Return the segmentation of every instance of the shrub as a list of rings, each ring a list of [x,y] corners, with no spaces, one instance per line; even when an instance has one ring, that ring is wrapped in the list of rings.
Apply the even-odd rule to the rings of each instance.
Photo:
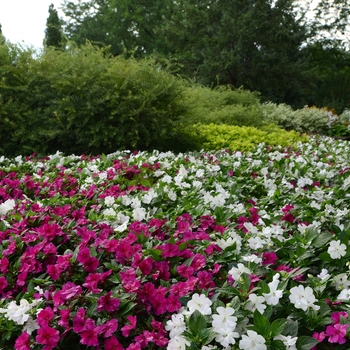
[[[207,150],[228,149],[232,151],[236,150],[245,151],[252,151],[259,143],[264,143],[271,146],[295,146],[297,142],[306,142],[308,139],[306,135],[301,135],[295,131],[285,131],[273,124],[262,127],[262,129],[258,129],[254,127],[241,127],[222,124],[220,125],[211,124],[207,125],[203,124],[197,124],[192,127],[200,136],[200,140],[203,148]]]
[[[262,114],[260,109],[259,96],[257,93],[253,93],[247,90],[240,89],[232,90],[230,87],[222,86],[215,89],[211,89],[198,85],[189,85],[185,91],[185,100],[189,105],[190,109],[187,114],[187,122],[195,124],[197,123],[208,124],[212,123],[219,124],[255,126],[262,126]]]
[[[145,149],[162,148],[175,133],[177,124],[186,111],[186,105],[182,98],[183,84],[182,80],[158,68],[149,60],[138,61],[121,57],[111,58],[104,49],[97,49],[89,44],[80,48],[72,45],[65,51],[49,49],[35,59],[30,60],[24,65],[19,64],[17,69],[21,71],[21,80],[15,84],[10,81],[1,86],[5,90],[11,88],[10,93],[2,97],[5,107],[1,112],[2,120],[7,114],[10,125],[7,130],[8,133],[14,132],[19,124],[27,131],[24,144],[13,151],[11,141],[2,152],[9,155],[37,152],[42,154],[59,150],[68,153],[104,153],[122,149]],[[38,144],[28,142],[29,138],[41,140]],[[23,92],[23,96],[15,93],[15,88]],[[12,76],[20,75],[15,71]],[[10,103],[12,110],[8,111]]]
[[[270,102],[262,104],[261,108],[265,121],[276,124],[280,127],[287,130],[295,130],[300,132],[317,133],[325,133],[328,128],[329,119],[327,114],[327,110],[313,107],[312,108],[306,107],[296,110],[294,110],[289,106],[285,104],[277,104]]]

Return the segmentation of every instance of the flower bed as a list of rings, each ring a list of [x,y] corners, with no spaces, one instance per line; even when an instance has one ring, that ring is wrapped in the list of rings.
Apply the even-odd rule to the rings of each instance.
[[[350,146],[348,142],[314,137],[309,142],[292,149],[272,148],[261,145],[252,153],[226,152],[190,153],[186,154],[121,152],[99,157],[53,155],[43,159],[17,157],[12,160],[0,158],[0,335],[0,349],[119,349],[257,349],[349,349],[348,307],[350,298],[349,257]]]

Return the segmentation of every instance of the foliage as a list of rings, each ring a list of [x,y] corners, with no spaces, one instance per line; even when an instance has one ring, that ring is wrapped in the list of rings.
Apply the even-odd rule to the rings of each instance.
[[[212,123],[244,126],[261,126],[262,122],[262,115],[260,109],[259,95],[243,89],[233,89],[228,86],[219,86],[213,89],[210,89],[201,85],[191,84],[185,90],[184,97],[185,101],[189,106],[189,110],[186,116],[186,123],[193,124],[199,123],[208,124]]]
[[[162,18],[165,13],[170,12],[175,2],[168,0],[156,1],[138,0],[93,0],[76,3],[68,0],[65,0],[62,9],[69,21],[66,23],[65,30],[69,39],[74,41],[79,45],[85,44],[87,40],[101,46],[110,46],[110,50],[113,55],[119,55],[125,51],[132,52],[135,57],[144,57],[156,52],[170,52],[163,47],[166,46],[154,29],[162,23]]]
[[[316,133],[326,133],[330,122],[327,109],[321,109],[314,107],[311,108],[307,107],[301,108],[303,109],[294,110],[289,106],[285,104],[275,104],[270,102],[262,105],[262,110],[265,120],[271,123],[275,123],[280,127],[287,130],[295,130],[299,132]]]
[[[308,46],[309,65],[315,69],[318,77],[318,81],[313,94],[313,103],[319,107],[328,106],[328,108],[335,109],[337,114],[341,114],[345,108],[350,108],[350,71],[349,67],[350,63],[350,51],[344,47],[344,44],[318,42]]]
[[[191,152],[176,155],[171,152],[136,152],[122,151],[96,157],[55,154],[44,158],[22,157],[0,159],[0,348],[7,349],[129,349],[199,349],[272,350],[281,349],[308,350],[315,346],[319,349],[345,350],[349,348],[349,320],[350,285],[349,278],[350,236],[348,196],[350,184],[349,158],[350,150],[349,143],[325,137],[311,137],[308,142],[285,148],[260,145],[252,152],[226,151]]]
[[[183,70],[185,74],[194,78],[200,83],[207,85],[216,84],[230,84],[235,87],[242,86],[246,89],[260,92],[263,99],[278,102],[284,102],[296,106],[305,104],[305,97],[312,85],[312,75],[305,65],[305,57],[301,45],[306,38],[306,29],[296,18],[293,5],[294,1],[287,0],[274,2],[266,0],[243,1],[245,0],[219,1],[202,0],[198,2],[193,0],[176,1],[177,5],[159,30],[170,47],[175,50],[175,55],[184,66]]]
[[[54,9],[54,5],[52,3],[49,7],[49,17],[47,18],[46,25],[45,33],[44,46],[50,46],[54,47],[58,49],[61,49],[65,47],[65,39],[62,32],[62,22],[59,17],[56,9]]]
[[[297,142],[305,142],[309,139],[305,135],[301,135],[297,132],[293,131],[286,131],[273,124],[268,125],[258,129],[254,127],[236,126],[221,124],[222,125],[211,124],[207,125],[201,124],[196,124],[198,125],[191,126],[190,129],[197,132],[202,145],[205,150],[209,150],[228,149],[232,151],[238,150],[249,151],[253,150],[258,144],[263,143],[272,146],[291,146],[296,145]]]
[[[42,154],[59,150],[69,153],[96,153],[109,152],[119,149],[147,149],[162,148],[170,138],[174,137],[176,124],[186,112],[186,107],[182,100],[182,80],[161,69],[150,60],[138,61],[121,57],[110,58],[107,51],[88,45],[78,48],[72,43],[64,52],[48,48],[41,56],[21,66],[21,61],[16,68],[9,67],[12,79],[8,78],[2,82],[2,107],[3,123],[7,123],[1,131],[7,141],[1,151],[7,155],[23,153],[28,154],[35,152]],[[14,133],[20,133],[13,141],[9,137]],[[23,138],[15,148],[11,142],[17,142]],[[15,93],[16,89],[20,89],[23,94]],[[41,140],[35,145],[34,139]]]

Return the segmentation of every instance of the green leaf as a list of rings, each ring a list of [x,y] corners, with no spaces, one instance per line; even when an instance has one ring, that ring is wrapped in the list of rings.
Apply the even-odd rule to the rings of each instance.
[[[257,310],[255,310],[254,315],[254,325],[253,329],[258,333],[263,336],[263,337],[268,338],[270,331],[270,327],[269,320]]]
[[[1,220],[0,223],[0,232],[4,232],[8,229],[7,228],[3,220]]]
[[[242,273],[238,281],[239,288],[241,289],[243,294],[245,294],[249,291],[251,283],[251,280],[248,274],[244,273]]]
[[[296,346],[298,350],[309,350],[314,346],[319,343],[319,341],[311,337],[307,336],[300,336],[297,341]]]
[[[284,344],[281,340],[272,340],[268,348],[270,350],[285,350],[286,348]]]
[[[333,235],[327,232],[319,234],[314,240],[313,239],[312,246],[316,248],[320,248],[326,245],[326,243],[330,241],[332,239]]]
[[[289,318],[283,332],[281,333],[285,336],[289,336],[296,337],[298,333],[298,322],[290,319]]]
[[[285,328],[287,324],[287,320],[285,319],[278,319],[274,321],[273,321],[271,325],[270,326],[270,335],[272,338],[282,333]]]
[[[195,310],[191,315],[189,318],[189,328],[191,332],[193,335],[197,335],[203,330],[207,328],[207,326],[205,318],[198,310]]]
[[[131,301],[129,301],[125,303],[121,303],[121,304],[118,310],[118,316],[123,316],[128,314],[137,304]]]

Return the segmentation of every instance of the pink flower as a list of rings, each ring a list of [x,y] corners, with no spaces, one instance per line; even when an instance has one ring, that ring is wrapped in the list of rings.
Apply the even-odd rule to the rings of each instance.
[[[99,265],[99,260],[95,257],[91,257],[85,261],[83,266],[85,270],[85,271],[90,272],[95,272]]]
[[[8,285],[8,283],[5,277],[6,276],[1,276],[0,279],[0,292],[1,294]]]
[[[58,343],[60,339],[59,331],[55,329],[48,326],[42,326],[42,327],[38,329],[36,338],[34,339],[40,344],[45,345],[48,347],[50,347],[54,348]]]
[[[59,325],[67,329],[69,329],[70,328],[69,323],[69,321],[70,309],[62,309],[59,311],[61,318],[58,322]]]
[[[53,310],[49,307],[46,307],[46,308],[42,310],[38,313],[37,320],[38,325],[42,327],[45,326],[49,326],[49,323],[52,318],[53,320],[54,314]]]
[[[124,349],[122,345],[121,345],[116,337],[112,336],[112,337],[107,338],[104,343],[104,349],[107,350],[122,350]]]
[[[129,345],[126,349],[127,350],[141,350],[141,345],[138,343],[133,343]]]
[[[278,259],[276,254],[273,252],[264,252],[262,255],[262,265],[265,265],[274,264],[277,260]]]
[[[89,248],[85,247],[84,248],[80,247],[78,255],[77,254],[77,259],[81,264],[85,264],[91,256]]]
[[[110,291],[105,295],[100,297],[97,302],[98,302],[98,304],[97,311],[100,312],[104,310],[110,313],[117,310],[120,304],[120,302],[118,298],[112,298],[111,296],[112,292]]]
[[[128,337],[130,334],[131,330],[135,329],[136,327],[137,320],[137,316],[128,316],[127,318],[130,323],[129,325],[126,325],[121,328],[122,333],[123,337]]]
[[[340,322],[340,317],[342,316],[347,319],[348,317],[348,313],[344,311],[339,311],[341,312],[333,312],[331,316],[332,319],[334,324],[335,324]]]
[[[181,308],[182,305],[180,301],[178,296],[172,294],[168,296],[167,301],[167,311],[171,313],[173,313],[177,311]]]
[[[85,322],[85,326],[83,331],[80,334],[81,338],[80,343],[84,345],[91,346],[97,346],[99,345],[98,336],[100,332],[101,328],[101,327],[95,325],[95,322],[91,319],[87,319]]]
[[[325,334],[327,335],[325,336],[329,336],[328,341],[331,343],[335,343],[344,344],[346,341],[345,337],[347,329],[349,326],[349,324],[343,324],[345,325],[339,324],[335,324],[334,326],[332,325],[327,326]]]
[[[118,320],[116,319],[112,319],[108,321],[103,325],[102,324],[101,330],[101,334],[103,334],[105,338],[111,337],[114,332],[118,329]]]
[[[29,342],[30,338],[29,334],[25,332],[24,332],[16,339],[14,347],[15,350],[30,350]]]
[[[73,328],[74,332],[79,333],[83,331],[85,327],[85,313],[86,315],[85,309],[81,308],[79,308],[76,314],[73,319]]]

